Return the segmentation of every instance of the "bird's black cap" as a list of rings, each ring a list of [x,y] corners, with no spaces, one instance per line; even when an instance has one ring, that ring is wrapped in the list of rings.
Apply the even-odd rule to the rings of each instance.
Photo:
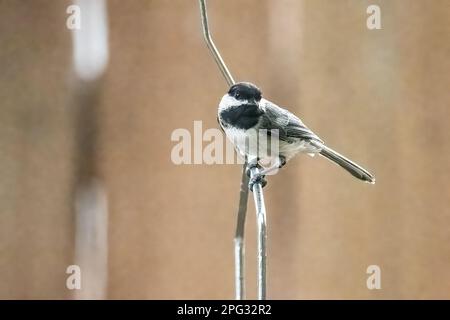
[[[230,87],[228,94],[239,100],[254,100],[258,101],[261,100],[262,94],[261,90],[255,85],[251,83],[247,82],[239,82],[241,83],[237,83]]]

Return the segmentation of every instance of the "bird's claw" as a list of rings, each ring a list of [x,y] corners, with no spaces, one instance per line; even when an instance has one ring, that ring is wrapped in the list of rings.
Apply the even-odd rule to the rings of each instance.
[[[247,164],[246,173],[249,178],[251,177],[251,169],[255,167],[258,167],[258,162],[256,161],[252,161]]]
[[[258,174],[253,177],[251,177],[249,181],[248,187],[253,193],[253,187],[256,183],[260,183],[262,188],[264,188],[267,184],[267,180],[266,180],[264,175],[263,175]]]
[[[258,158],[253,159],[253,160],[248,162],[246,172],[246,173],[249,178],[249,182],[248,187],[253,193],[253,187],[256,183],[260,183],[261,187],[264,188],[267,184],[267,182],[265,178],[265,175],[260,173],[256,173],[252,178],[252,176],[251,172],[253,168],[258,167],[259,167],[258,162]]]

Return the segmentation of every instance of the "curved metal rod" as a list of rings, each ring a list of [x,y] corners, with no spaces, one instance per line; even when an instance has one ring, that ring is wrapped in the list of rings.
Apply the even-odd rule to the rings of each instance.
[[[245,298],[244,253],[245,244],[244,237],[245,225],[248,197],[248,185],[249,179],[247,175],[247,161],[245,161],[242,174],[239,205],[237,216],[237,220],[236,231],[234,240],[235,248],[235,297],[240,300]],[[266,213],[264,200],[261,183],[255,183],[253,187],[257,219],[258,247],[258,299],[262,300],[266,298]],[[221,72],[230,87],[235,82],[230,72],[226,66],[222,58],[211,37],[209,29],[206,6],[205,0],[199,0],[204,39]],[[250,171],[251,176],[257,175],[260,169],[254,165]]]
[[[203,30],[204,37],[207,45],[213,56],[221,72],[225,78],[229,86],[232,86],[235,82],[230,72],[227,67],[222,58],[211,37],[209,30],[208,20],[205,0],[199,0]]]

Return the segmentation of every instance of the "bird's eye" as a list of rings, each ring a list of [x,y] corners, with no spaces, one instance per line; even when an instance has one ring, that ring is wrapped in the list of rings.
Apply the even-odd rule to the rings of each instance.
[[[236,92],[235,94],[235,98],[239,99],[240,97],[240,93]]]

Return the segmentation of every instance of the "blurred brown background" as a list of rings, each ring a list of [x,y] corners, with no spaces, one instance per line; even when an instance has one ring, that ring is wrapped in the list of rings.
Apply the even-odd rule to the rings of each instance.
[[[200,299],[233,298],[233,237],[241,170],[239,165],[174,165],[170,160],[172,131],[177,128],[193,129],[193,120],[203,120],[203,129],[216,127],[216,106],[227,88],[202,39],[198,3],[194,0],[165,1],[161,0],[108,1],[109,63],[104,75],[93,84],[76,81],[72,59],[72,34],[66,27],[68,1],[45,0],[29,1],[0,0],[0,298],[90,298]],[[268,214],[268,297],[277,299],[398,298],[450,298],[450,145],[448,122],[450,118],[450,0],[315,1],[208,0],[208,7],[213,36],[235,78],[254,82],[263,88],[265,96],[299,115],[329,145],[371,170],[378,180],[374,186],[361,183],[324,159],[300,156],[270,180],[265,192]],[[107,238],[93,230],[87,231],[93,238],[77,240],[77,189],[88,184],[101,186],[101,205],[108,217],[96,224],[107,231]],[[253,201],[250,197],[247,227],[247,298],[255,298],[255,225]],[[66,288],[66,266],[79,263],[83,275],[95,275],[81,281],[83,289],[77,293]],[[372,3],[381,6],[382,30],[368,30],[366,7]],[[381,290],[366,289],[366,268],[373,264],[381,266]],[[99,240],[100,246],[86,249],[93,258],[80,262],[76,247]],[[95,250],[106,252],[102,239],[107,239],[107,265],[103,265]],[[99,270],[89,264],[97,258],[100,262]],[[104,281],[104,286],[95,290],[95,281]]]

